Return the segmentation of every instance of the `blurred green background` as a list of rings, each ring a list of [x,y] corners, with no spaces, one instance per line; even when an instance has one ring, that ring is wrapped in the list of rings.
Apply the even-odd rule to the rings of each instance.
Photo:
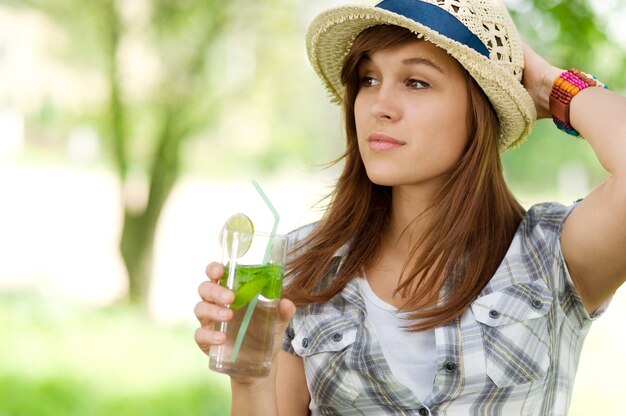
[[[234,212],[245,211],[260,229],[270,229],[272,218],[248,181],[257,178],[281,214],[281,233],[316,219],[322,210],[316,203],[329,191],[339,168],[323,168],[342,153],[342,136],[338,109],[332,105],[305,57],[304,36],[308,23],[321,10],[344,3],[337,0],[235,0],[220,2],[213,0],[0,0],[0,415],[228,415],[229,404],[228,379],[208,371],[205,356],[195,347],[193,309],[206,263],[218,257],[217,235],[224,220]],[[626,91],[626,4],[619,0],[506,0],[525,40],[546,58],[562,67],[575,66],[599,76],[617,91]],[[507,178],[524,206],[548,199],[568,203],[583,196],[606,177],[586,142],[560,134],[548,121],[541,121],[525,145],[503,155]],[[570,415],[622,415],[626,388],[625,332],[626,297],[618,291],[608,313],[592,328],[583,352]]]

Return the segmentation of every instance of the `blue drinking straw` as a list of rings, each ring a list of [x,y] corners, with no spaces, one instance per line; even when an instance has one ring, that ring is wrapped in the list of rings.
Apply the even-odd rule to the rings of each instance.
[[[236,361],[240,349],[252,315],[257,303],[259,294],[258,294],[249,302],[234,344],[231,352],[230,361]],[[274,222],[267,247],[264,255],[263,264],[264,265],[268,263],[273,244],[273,240],[275,236],[280,218],[278,212],[271,203],[269,199],[258,183],[254,180],[251,182],[272,213],[274,217]]]

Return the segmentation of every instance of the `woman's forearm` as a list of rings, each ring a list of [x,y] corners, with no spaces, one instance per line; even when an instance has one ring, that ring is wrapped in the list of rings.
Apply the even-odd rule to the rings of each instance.
[[[616,178],[626,179],[626,98],[614,92],[602,88],[590,87],[577,94],[571,102],[570,113],[571,123],[591,145],[601,165]]]
[[[253,383],[247,383],[243,384],[231,379],[232,404],[231,405],[231,416],[278,416],[278,412],[276,396],[276,378],[271,376],[265,379],[260,379]]]

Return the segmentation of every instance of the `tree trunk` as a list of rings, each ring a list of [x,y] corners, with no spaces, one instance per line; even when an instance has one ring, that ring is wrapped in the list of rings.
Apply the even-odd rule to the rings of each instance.
[[[120,250],[128,275],[128,300],[130,304],[136,305],[143,309],[147,308],[150,285],[150,278],[152,270],[153,248],[153,239],[156,227],[151,227],[146,224],[146,213],[145,211],[140,214],[134,214],[126,210],[124,214],[124,220],[120,244]]]
[[[131,304],[139,306],[145,309],[148,305],[152,268],[154,241],[156,230],[162,209],[178,178],[180,166],[180,149],[184,133],[175,127],[176,112],[169,106],[165,106],[160,136],[153,156],[151,169],[149,194],[145,209],[139,213],[134,213],[125,208],[124,220],[120,242],[120,250],[128,275],[129,290],[128,299]]]
[[[124,219],[120,241],[120,250],[128,275],[128,303],[147,308],[151,281],[154,240],[157,225],[163,206],[179,176],[180,166],[180,149],[183,139],[188,136],[193,128],[185,118],[185,112],[195,94],[194,87],[184,84],[187,88],[180,91],[168,91],[161,101],[159,100],[162,124],[156,142],[149,172],[149,190],[148,199],[144,210],[137,213],[130,210],[124,200]],[[123,185],[127,179],[129,160],[129,142],[132,135],[127,124],[131,122],[128,116],[128,108],[124,103],[120,75],[119,62],[117,58],[120,41],[123,30],[115,1],[107,0],[104,8],[107,23],[104,27],[106,31],[104,38],[108,47],[108,73],[110,84],[109,113],[116,169]],[[195,74],[202,71],[205,60],[206,44],[210,44],[215,35],[214,30],[207,30],[205,41],[199,43],[195,54],[191,55],[190,62],[181,62],[186,69],[181,74]],[[172,78],[178,81],[179,75]]]

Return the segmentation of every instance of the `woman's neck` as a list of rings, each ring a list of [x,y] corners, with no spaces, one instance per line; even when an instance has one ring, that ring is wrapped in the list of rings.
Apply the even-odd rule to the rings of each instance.
[[[432,202],[432,197],[424,192],[417,192],[422,189],[415,186],[407,187],[402,186],[392,188],[392,204],[390,221],[383,233],[378,254],[375,259],[365,266],[365,272],[369,283],[372,289],[384,301],[397,307],[401,307],[405,300],[396,290],[402,279],[402,274],[406,271],[405,267],[411,270],[414,265],[410,259],[416,258],[411,253],[416,243],[426,230],[432,214],[426,210]]]
[[[389,226],[385,231],[384,240],[392,246],[408,253],[425,231],[429,224],[432,214],[426,211],[432,202],[434,195],[430,192],[425,192],[423,188],[419,188],[412,186],[399,186],[392,189],[392,200],[391,215]]]

